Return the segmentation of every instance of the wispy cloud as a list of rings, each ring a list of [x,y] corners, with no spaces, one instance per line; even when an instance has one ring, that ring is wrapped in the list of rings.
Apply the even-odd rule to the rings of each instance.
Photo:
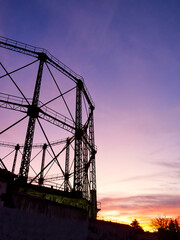
[[[179,147],[179,143],[174,143],[176,144],[169,144],[158,148],[149,153],[150,156],[153,155],[151,156],[156,155],[163,152],[164,151],[168,150],[166,149],[171,149]]]
[[[155,195],[140,195],[127,197],[117,198],[104,198],[100,199],[100,201],[102,205],[102,211],[118,211],[120,215],[124,213],[128,214],[143,215],[174,215],[177,217],[180,212],[180,195],[165,195],[157,194]]]
[[[179,158],[177,159],[172,160],[174,161],[170,160],[166,161],[167,160],[163,161],[156,161],[158,162],[154,163],[165,167],[172,168],[176,168],[174,169],[180,168],[180,159]]]
[[[166,175],[168,172],[161,171],[161,172],[156,173],[147,175],[146,173],[146,175],[142,175],[134,176],[122,179],[121,179],[118,181],[122,183],[124,182],[139,181],[140,181],[144,180],[142,181],[149,180],[150,178],[151,182],[153,178],[154,179],[158,177]]]

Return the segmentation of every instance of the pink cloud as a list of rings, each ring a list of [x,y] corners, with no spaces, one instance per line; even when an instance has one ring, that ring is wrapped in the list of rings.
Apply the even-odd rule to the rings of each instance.
[[[163,215],[171,215],[177,217],[180,212],[180,195],[162,195],[158,194],[160,195],[144,195],[126,197],[118,198],[104,198],[100,199],[101,204],[102,208],[102,212],[105,211],[118,211],[120,215],[124,214],[129,215],[158,215],[156,216]]]

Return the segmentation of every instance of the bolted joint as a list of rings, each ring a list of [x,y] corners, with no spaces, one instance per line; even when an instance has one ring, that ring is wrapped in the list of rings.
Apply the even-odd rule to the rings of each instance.
[[[66,182],[69,178],[70,174],[69,173],[65,173],[65,175],[64,175]]]
[[[42,52],[38,54],[38,59],[44,62],[46,62],[46,61],[48,57],[44,52]]]
[[[83,135],[83,130],[81,129],[76,129],[75,136],[75,137],[77,140],[81,140]]]
[[[43,185],[44,181],[44,178],[41,177],[38,179],[39,185]]]
[[[66,142],[69,146],[70,142],[70,140],[69,136],[66,140]]]
[[[29,106],[28,107],[27,115],[34,118],[38,118],[39,114],[39,107],[31,105]]]
[[[78,79],[77,84],[77,86],[80,88],[78,89],[82,89],[84,84],[83,84],[82,80]]]
[[[47,144],[44,144],[43,146],[43,150],[46,150],[47,148]]]
[[[91,111],[94,111],[95,107],[96,106],[91,105],[90,108]]]
[[[20,145],[18,143],[15,147],[15,150],[19,150],[20,149]]]

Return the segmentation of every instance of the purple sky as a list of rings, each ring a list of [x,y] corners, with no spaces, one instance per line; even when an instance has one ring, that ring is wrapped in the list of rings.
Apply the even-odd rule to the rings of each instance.
[[[76,1],[70,0],[38,0],[24,1],[16,0],[12,1],[6,0],[1,3],[0,14],[0,35],[33,45],[45,48],[73,70],[84,77],[86,83],[96,105],[95,116],[95,130],[96,144],[98,148],[97,161],[97,178],[98,200],[102,202],[102,210],[107,207],[107,199],[112,199],[111,212],[107,208],[105,214],[110,217],[118,216],[120,220],[128,221],[121,215],[134,216],[130,210],[140,208],[137,199],[141,198],[141,206],[148,206],[157,208],[157,203],[154,199],[158,199],[158,203],[164,206],[153,215],[170,215],[175,216],[175,211],[163,210],[171,208],[173,203],[174,208],[180,209],[180,127],[180,13],[180,2],[176,0],[151,0],[147,1],[141,0],[80,0]],[[6,56],[4,50],[0,49],[4,53],[0,55],[0,60],[11,68],[13,62],[10,55]],[[0,92],[6,89],[3,82]],[[127,197],[127,203],[123,201]],[[138,218],[138,210],[135,217]],[[139,215],[143,213],[139,210]]]

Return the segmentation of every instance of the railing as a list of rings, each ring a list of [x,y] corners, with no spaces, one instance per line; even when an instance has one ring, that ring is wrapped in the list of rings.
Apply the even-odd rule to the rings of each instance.
[[[69,118],[46,106],[43,106],[44,105],[40,100],[38,103],[39,110],[40,109],[39,113],[39,117],[43,118],[45,120],[62,128],[69,131],[69,132],[74,133],[75,129],[75,123]],[[27,113],[28,111],[28,106],[31,106],[32,102],[32,98],[27,98],[28,101],[30,105],[27,105],[27,101],[24,98],[8,94],[2,93],[0,93],[0,107],[10,109]],[[84,132],[84,136],[86,139],[89,146],[90,144],[90,140],[88,135]],[[35,144],[37,145],[33,146],[37,148],[43,146],[41,145]],[[58,141],[54,142],[53,141],[53,145],[59,144],[58,139]],[[61,140],[60,141],[63,142],[61,141],[65,142],[67,140],[65,139]],[[95,145],[94,147],[97,152],[97,148]],[[43,107],[41,108],[42,105]],[[83,129],[83,124],[82,127]],[[42,109],[42,113],[41,111]]]
[[[14,148],[18,145],[17,144],[3,141],[2,141],[0,141],[0,146],[5,147]],[[63,140],[58,140],[51,142],[50,141],[51,146],[53,146],[61,144],[66,143],[66,139],[61,139]],[[33,144],[32,148],[42,148],[45,143],[36,143],[34,144]],[[19,147],[22,148],[24,147],[24,144],[19,144]],[[48,147],[49,147],[48,143],[47,146]]]
[[[42,111],[46,114],[50,115],[56,119],[57,119],[63,122],[64,123],[66,123],[71,126],[74,127],[74,123],[70,118],[66,117],[63,115],[50,108],[46,106],[41,107],[43,108],[40,107],[44,104],[40,101],[39,101],[38,105]]]
[[[75,130],[75,125],[73,121],[69,118],[65,116],[46,106],[43,106],[43,103],[40,101],[39,100],[38,105],[40,109],[39,114],[39,116],[47,121],[66,129],[71,132]],[[11,95],[3,93],[0,93],[0,107],[10,109],[27,113],[28,112],[27,108],[29,107],[27,106],[31,106],[32,100],[31,98],[27,98],[29,105],[27,105],[27,103],[25,99],[24,98]],[[42,105],[43,107],[41,108]]]
[[[33,54],[37,54],[35,55],[39,56],[39,53],[45,53],[48,57],[51,60],[57,64],[73,76],[74,76],[74,78],[82,80],[84,83],[84,81],[83,77],[74,72],[74,71],[67,66],[51,54],[50,52],[43,48],[37,47],[27,44],[17,41],[7,38],[0,36],[0,44],[3,43],[5,43],[7,45],[24,50],[28,51]]]
[[[94,106],[94,103],[90,94],[84,82],[84,78],[75,72],[63,63],[51,54],[50,52],[43,48],[37,47],[27,44],[17,41],[7,38],[0,36],[0,46],[8,49],[12,50],[29,55],[37,57],[39,57],[39,54],[42,53],[46,54],[48,58],[49,61],[50,59],[50,62],[54,63],[58,66],[65,72],[74,78],[75,81],[81,80],[83,83],[84,87],[85,95],[87,95],[88,100],[91,105]]]
[[[22,97],[20,97],[8,94],[2,93],[0,93],[0,102],[1,100],[4,101],[18,104],[19,105],[23,105],[23,106],[27,105],[27,101]],[[30,105],[32,103],[32,99],[31,98],[27,98],[27,99]]]

